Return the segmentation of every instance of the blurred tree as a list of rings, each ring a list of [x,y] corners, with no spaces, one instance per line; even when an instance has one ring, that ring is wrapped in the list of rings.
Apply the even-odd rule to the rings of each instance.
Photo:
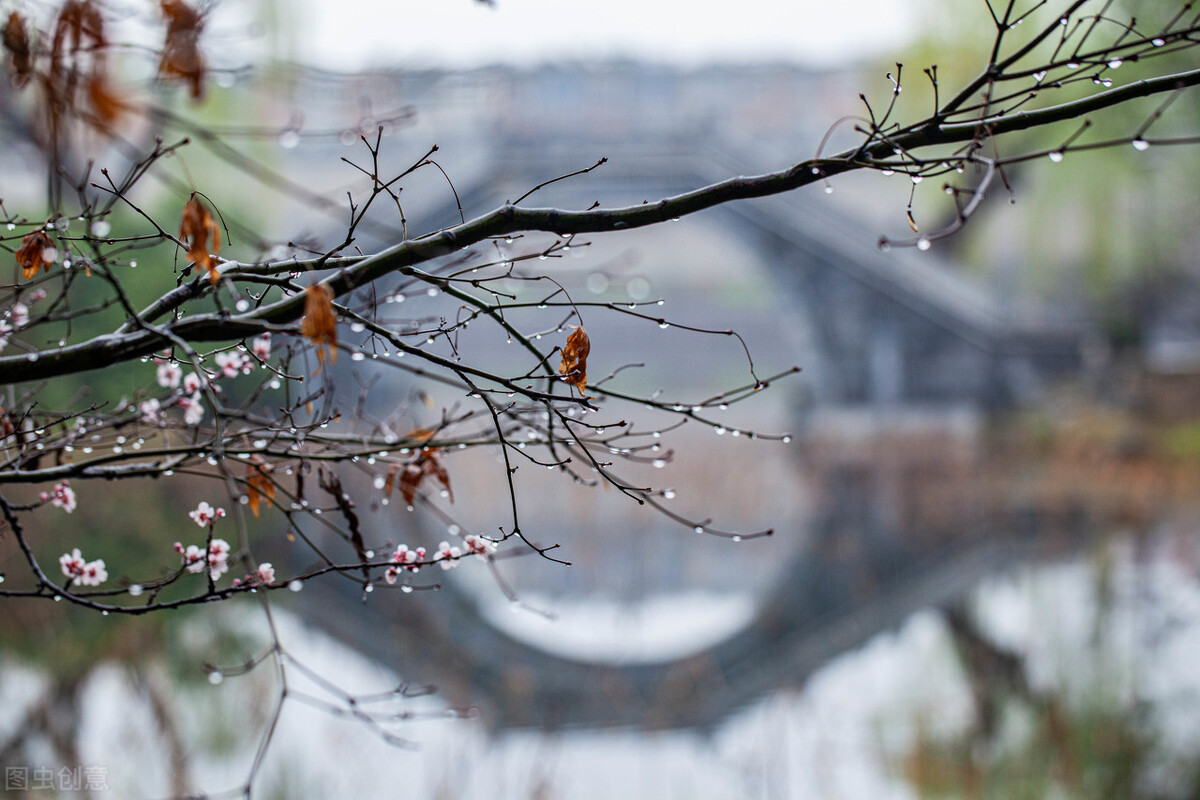
[[[1066,157],[1058,148],[1075,128],[1039,127],[1024,131],[1010,146],[1047,153],[1047,162],[1014,165],[1009,175],[1015,206],[1004,214],[988,215],[958,246],[963,261],[988,274],[1003,292],[1057,300],[1062,305],[1075,305],[1109,324],[1111,336],[1122,338],[1121,329],[1139,319],[1148,292],[1161,290],[1183,275],[1194,274],[1192,223],[1200,165],[1193,148],[1110,148]],[[924,6],[917,58],[936,60],[947,80],[964,80],[975,65],[978,53],[990,47],[990,33],[955,12],[953,3],[937,2]],[[1156,118],[1164,97],[1128,102],[1102,116],[1083,116],[1090,126],[1081,141],[1120,139],[1151,121],[1158,137],[1187,137],[1200,123],[1197,104],[1173,101],[1161,118]],[[1079,98],[1110,85],[1126,85],[1164,73],[1184,72],[1195,65],[1192,51],[1167,48],[1153,58],[1116,58],[1098,75],[1080,61],[1071,85],[1062,87],[1063,98]],[[1171,19],[1182,7],[1169,0],[1104,4],[1096,27],[1118,34],[1150,19]],[[1036,26],[1022,25],[1013,35],[1026,41],[1037,33]],[[929,197],[920,208],[931,209]]]

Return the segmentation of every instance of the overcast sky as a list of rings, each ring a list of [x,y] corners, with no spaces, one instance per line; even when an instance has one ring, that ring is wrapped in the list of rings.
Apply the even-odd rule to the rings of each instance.
[[[909,35],[912,0],[732,0],[721,2],[688,2],[669,0],[497,0],[494,8],[472,0],[307,0],[308,10],[291,18],[302,40],[316,45],[297,57],[328,68],[348,69],[394,63],[418,66],[466,67],[498,62],[523,65],[549,60],[625,56],[691,66],[708,62],[783,61],[812,65],[843,62],[898,46]]]

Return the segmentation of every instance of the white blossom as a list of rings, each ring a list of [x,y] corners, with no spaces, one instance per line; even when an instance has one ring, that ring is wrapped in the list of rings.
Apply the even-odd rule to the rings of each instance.
[[[61,556],[59,560],[62,571],[65,576],[72,578],[72,583],[82,575],[86,565],[78,548],[76,548],[70,553],[66,553]]]
[[[25,327],[29,322],[29,309],[24,303],[18,302],[11,307],[10,314],[13,326],[16,330]]]
[[[224,508],[215,508],[206,501],[201,501],[195,510],[189,512],[189,516],[201,527],[207,527],[226,514]],[[214,545],[218,542],[223,540],[214,540]],[[224,546],[228,551],[228,544]]]
[[[63,554],[59,560],[63,574],[71,579],[69,583],[73,585],[77,583],[86,586],[98,586],[108,579],[105,562],[101,559],[85,563],[80,550],[76,547],[72,552]]]
[[[175,389],[180,386],[182,375],[182,369],[174,362],[165,361],[158,364],[157,371],[157,384],[165,388]]]
[[[475,535],[467,535],[463,541],[468,553],[487,554],[493,552],[496,548],[495,543],[481,536]]]
[[[184,565],[188,572],[197,573],[203,572],[207,568],[211,578],[215,580],[228,571],[228,556],[230,552],[230,545],[224,539],[214,538],[208,545],[207,558],[204,550],[199,546],[189,545],[185,550],[180,543],[175,543],[175,549],[181,554]],[[216,509],[216,516],[223,516],[225,512],[221,509]],[[211,507],[207,503],[201,502],[201,507],[207,507],[211,511]],[[197,519],[198,507],[197,511],[191,512],[193,519]],[[268,563],[264,566],[270,567]]]
[[[76,509],[77,505],[76,495],[66,481],[55,485],[50,493],[43,492],[40,496],[43,501],[49,500],[53,506],[62,508],[67,513],[71,513]]]
[[[204,405],[198,392],[179,399],[179,405],[184,411],[184,420],[187,425],[197,425],[203,419],[205,412]]]
[[[427,552],[424,547],[419,547],[415,549],[409,549],[406,544],[401,544],[396,547],[391,559],[394,564],[406,566],[402,567],[412,572],[416,572],[420,569],[418,562],[423,561]],[[388,572],[398,572],[399,567],[389,567]],[[394,574],[389,583],[394,582],[395,577]],[[387,579],[389,573],[385,573],[385,579]]]
[[[150,398],[139,403],[139,411],[143,421],[149,424],[157,424],[159,420],[159,413],[161,409],[161,402],[156,398]]]
[[[182,387],[184,395],[194,395],[199,392],[201,388],[205,385],[205,380],[195,372],[190,372],[182,378]]]
[[[84,565],[82,573],[77,579],[80,584],[88,586],[97,586],[107,580],[108,576],[105,563],[101,558]]]
[[[268,332],[254,339],[251,344],[251,350],[255,357],[263,361],[269,360],[271,351],[271,334]]]
[[[458,565],[458,559],[462,557],[462,552],[460,548],[456,546],[451,546],[446,542],[441,542],[438,551],[434,556],[434,561],[439,561],[443,570],[448,570]]]
[[[224,377],[232,378],[243,372],[248,374],[254,368],[249,358],[238,349],[218,353],[215,358],[216,362]]]

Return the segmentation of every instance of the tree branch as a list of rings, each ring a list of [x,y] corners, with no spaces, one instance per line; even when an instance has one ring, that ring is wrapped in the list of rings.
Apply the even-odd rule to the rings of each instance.
[[[733,201],[781,194],[838,174],[874,166],[899,150],[906,152],[942,145],[975,141],[983,135],[996,136],[1073,119],[1136,99],[1200,84],[1200,68],[1179,73],[1142,80],[1080,99],[1042,109],[997,115],[970,122],[940,124],[932,118],[910,126],[882,140],[823,159],[801,163],[781,171],[756,176],[732,178],[650,204],[611,209],[572,211],[550,208],[537,209],[505,205],[479,217],[422,238],[405,241],[363,260],[353,259],[324,280],[338,297],[392,273],[415,276],[413,267],[489,239],[529,231],[575,234],[626,230],[660,223]],[[34,354],[0,357],[0,385],[78,373],[152,354],[172,344],[168,337],[154,331],[140,330],[102,335],[81,343]],[[211,313],[179,319],[163,328],[188,342],[216,342],[243,338],[295,323],[304,314],[304,293],[299,293],[243,314]],[[144,319],[156,317],[203,291],[201,278],[173,291],[147,309]],[[224,274],[236,278],[236,269]]]

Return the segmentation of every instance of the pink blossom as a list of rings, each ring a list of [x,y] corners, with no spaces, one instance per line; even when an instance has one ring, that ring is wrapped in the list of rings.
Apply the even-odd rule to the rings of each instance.
[[[55,485],[50,493],[42,492],[40,496],[43,501],[49,500],[52,505],[62,508],[67,513],[72,513],[77,507],[76,495],[66,481]]]
[[[182,375],[182,370],[176,363],[165,361],[159,363],[157,369],[157,381],[158,385],[166,388],[175,389],[180,386]]]
[[[71,553],[62,555],[59,560],[63,574],[68,577],[72,578],[72,584],[82,575],[86,566],[79,549],[75,548]]]
[[[386,582],[390,585],[394,585],[398,579],[399,573],[399,568],[392,566],[386,569],[384,576]]]
[[[144,422],[153,425],[158,423],[159,419],[159,413],[161,409],[161,402],[156,398],[149,398],[139,404],[139,411]]]
[[[87,563],[83,568],[82,575],[79,576],[78,582],[87,586],[97,586],[107,580],[108,576],[106,569],[105,562],[101,559]]]
[[[249,359],[238,349],[218,353],[215,360],[224,377],[231,378],[235,377],[241,372],[249,373],[253,368]]]
[[[195,545],[190,545],[185,549],[177,542],[175,546],[177,551],[181,551],[183,563],[187,571],[194,573],[203,572],[207,567],[211,578],[215,580],[228,571],[228,556],[231,548],[226,541],[218,538],[211,541],[208,547],[207,559],[203,549]],[[201,506],[208,505],[202,502]]]
[[[426,552],[425,547],[419,547],[414,550],[408,548],[407,544],[399,544],[393,553],[392,558],[392,562],[399,565],[406,565],[405,568],[413,572],[418,572],[420,567],[416,564],[424,560]],[[389,571],[397,568],[389,567]]]
[[[263,562],[258,567],[256,571],[256,575],[259,581],[264,584],[269,584],[275,582],[275,571],[271,562]]]
[[[251,350],[255,356],[262,361],[266,361],[270,358],[271,348],[271,334],[268,332],[254,339],[251,344]]]
[[[205,380],[195,372],[190,372],[182,378],[182,387],[184,395],[194,395],[199,392],[201,388],[205,385]]]
[[[223,508],[214,508],[206,501],[201,501],[195,510],[189,512],[189,516],[201,527],[206,527],[214,524],[217,519],[224,517],[226,513]],[[218,542],[223,540],[214,540],[214,545]],[[228,551],[228,544],[224,546]]]
[[[100,559],[90,562],[85,562],[79,549],[75,548],[71,553],[62,555],[59,560],[63,574],[71,579],[69,585],[78,584],[89,586],[97,586],[107,580],[108,576],[104,560]]]
[[[193,545],[189,545],[184,552],[181,553],[184,564],[189,572],[198,573],[204,569],[204,554],[200,547]]]
[[[213,539],[210,544],[208,555],[208,565],[211,579],[215,580],[228,570],[228,556],[230,549],[229,543],[222,539]]]
[[[198,392],[179,399],[179,407],[184,410],[184,420],[187,425],[197,425],[203,419],[205,411],[203,403]]]
[[[209,574],[214,581],[229,571],[229,542],[222,539],[213,539],[209,546]]]
[[[481,536],[473,535],[467,535],[463,541],[468,553],[474,553],[484,555],[493,552],[496,548],[495,543]]]
[[[223,375],[228,378],[236,377],[240,372],[240,359],[236,352],[221,352],[216,355],[216,362]]]
[[[9,313],[11,318],[14,329],[19,329],[25,327],[29,321],[29,308],[23,303],[17,301],[12,307]]]
[[[438,552],[434,554],[434,561],[441,561],[441,566],[443,570],[448,570],[458,565],[458,559],[462,557],[462,552],[460,548],[456,546],[451,546],[446,542],[441,542],[439,546]]]
[[[13,329],[6,320],[0,319],[0,351],[2,351],[7,345]]]

